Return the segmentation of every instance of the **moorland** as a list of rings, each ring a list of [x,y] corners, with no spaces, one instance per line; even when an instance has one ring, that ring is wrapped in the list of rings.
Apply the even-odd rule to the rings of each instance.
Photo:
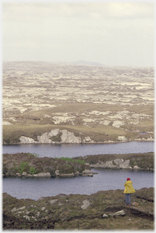
[[[74,65],[66,64],[67,65],[44,62],[4,62],[3,67],[3,144],[24,143],[104,143],[134,141],[150,141],[154,140],[154,68],[115,67]],[[52,135],[52,137],[45,140],[40,140],[39,137],[44,136],[52,130],[60,130],[58,134]],[[72,134],[75,138],[66,140],[61,137],[63,129]],[[23,135],[25,140],[21,140]],[[72,138],[70,134],[68,138]]]

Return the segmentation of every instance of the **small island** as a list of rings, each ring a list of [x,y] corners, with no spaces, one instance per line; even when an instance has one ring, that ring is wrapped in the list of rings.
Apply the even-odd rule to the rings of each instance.
[[[116,169],[142,170],[154,171],[154,152],[148,152],[150,153],[128,154],[91,155],[86,156],[82,157],[76,157],[72,158],[64,157],[58,158],[40,157],[36,154],[27,153],[3,154],[3,177],[9,177],[13,176],[22,177],[20,176],[29,177],[58,177],[62,178],[64,177],[87,176],[92,176],[96,173],[91,170],[91,168]]]

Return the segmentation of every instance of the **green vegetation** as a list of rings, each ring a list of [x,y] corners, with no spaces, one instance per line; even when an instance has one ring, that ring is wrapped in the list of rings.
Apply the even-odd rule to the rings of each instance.
[[[34,167],[30,167],[29,171],[31,175],[32,174],[36,174],[37,172],[37,171]]]
[[[75,157],[74,159],[78,159],[79,158],[80,160],[82,159],[86,162],[84,163],[95,164],[100,162],[104,162],[113,160],[119,158],[119,159],[130,160],[130,165],[132,168],[136,165],[142,169],[142,170],[146,170],[147,168],[150,170],[154,170],[154,154],[153,152],[149,152],[147,153],[141,153],[133,154],[135,153],[125,154],[108,154],[94,155],[90,155],[83,157]]]
[[[19,166],[19,171],[22,175],[23,172],[27,172],[29,170],[29,166],[28,162],[21,162]]]
[[[31,175],[43,172],[49,172],[51,175],[51,177],[56,177],[55,171],[58,170],[61,175],[64,174],[76,173],[77,172],[82,173],[86,169],[90,169],[94,164],[102,162],[104,163],[108,161],[112,161],[118,159],[129,160],[130,162],[129,166],[133,169],[136,165],[142,170],[147,170],[154,171],[154,155],[153,151],[148,153],[128,154],[114,154],[92,155],[87,155],[89,156],[70,158],[66,157],[56,158],[52,158],[44,157],[42,158],[30,153],[5,154],[3,156],[3,172],[4,176],[16,176],[16,172],[21,174],[24,172]]]
[[[61,138],[62,132],[59,132],[57,136],[54,136],[50,138],[52,141],[57,142],[61,142]]]
[[[56,158],[55,156],[55,159],[59,159],[69,162],[73,162],[74,163],[75,162],[81,164],[83,164],[84,166],[85,162],[84,160],[70,158],[68,157],[64,157]]]
[[[56,177],[55,170],[59,170],[60,174],[65,174],[74,173],[78,171],[81,172],[87,168],[86,164],[85,166],[85,161],[82,159],[60,158],[52,158],[44,157],[42,158],[35,155],[37,154],[25,153],[19,153],[15,154],[3,154],[3,172],[4,176],[16,176],[16,172],[21,174],[24,172],[31,175],[44,172],[44,173],[48,172],[50,173],[52,177]]]

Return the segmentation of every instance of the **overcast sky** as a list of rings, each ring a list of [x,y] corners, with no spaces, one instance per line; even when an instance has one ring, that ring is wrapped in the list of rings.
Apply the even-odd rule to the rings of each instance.
[[[2,7],[3,19],[2,23],[3,29],[2,37],[3,37],[2,55],[3,61],[58,61],[69,62],[83,60],[96,62],[111,66],[154,66],[154,1],[142,1],[136,2],[132,1],[126,2],[108,1],[108,4],[104,1],[74,1],[67,1],[51,1],[50,3],[45,1],[26,1],[24,2],[14,1],[3,3]]]

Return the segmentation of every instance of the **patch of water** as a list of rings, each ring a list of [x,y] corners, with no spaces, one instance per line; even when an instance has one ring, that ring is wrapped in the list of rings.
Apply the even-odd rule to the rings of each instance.
[[[130,177],[133,183],[134,188],[137,190],[144,187],[148,188],[150,187],[154,187],[154,173],[146,171],[134,171],[120,170],[98,169],[91,169],[94,171],[99,173],[91,177],[85,177],[63,178],[3,178],[3,192],[6,192],[12,196],[20,199],[23,198],[25,199],[28,198],[36,200],[40,198],[40,197],[53,196],[57,195],[61,193],[66,194],[85,194],[89,195],[95,193],[99,191],[120,189],[124,191],[124,184],[127,178]],[[122,191],[121,194],[122,196]]]

